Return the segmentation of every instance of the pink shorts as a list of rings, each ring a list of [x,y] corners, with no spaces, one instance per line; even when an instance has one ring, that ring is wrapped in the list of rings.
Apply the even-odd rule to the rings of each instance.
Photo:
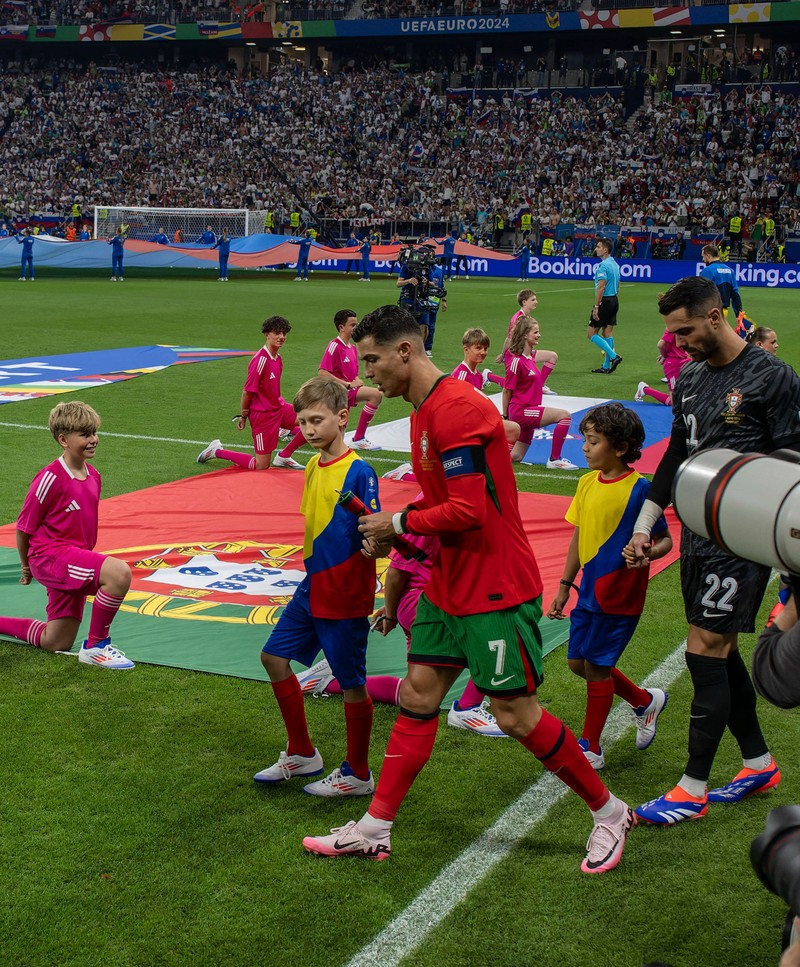
[[[545,407],[541,406],[522,408],[511,405],[509,408],[509,419],[520,426],[520,432],[519,441],[528,445],[532,442],[534,431],[540,427]]]
[[[47,620],[70,618],[81,620],[87,595],[96,593],[99,587],[100,571],[106,557],[94,551],[61,545],[50,554],[40,555],[30,560],[31,571],[37,582],[45,587],[48,593]]]
[[[292,405],[284,401],[281,408],[276,411],[251,411],[249,416],[256,454],[270,454],[276,449],[280,430],[293,428],[297,423],[297,417]]]
[[[358,392],[358,387],[352,387],[348,390],[347,401],[347,406],[351,409],[357,405],[356,397]]]

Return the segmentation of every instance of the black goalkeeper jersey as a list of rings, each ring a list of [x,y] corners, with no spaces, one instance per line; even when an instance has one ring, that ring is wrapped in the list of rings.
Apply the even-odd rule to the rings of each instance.
[[[672,481],[681,462],[696,451],[723,448],[743,453],[754,452],[766,454],[781,448],[800,450],[800,379],[790,366],[761,348],[747,344],[736,359],[722,367],[711,366],[706,361],[689,363],[682,369],[673,394],[673,423],[669,447],[654,477],[649,498],[664,508],[670,501]],[[718,551],[715,545],[683,528],[683,553],[707,554]]]

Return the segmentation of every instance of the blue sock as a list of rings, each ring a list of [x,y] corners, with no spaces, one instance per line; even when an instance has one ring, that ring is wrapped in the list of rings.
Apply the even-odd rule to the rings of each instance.
[[[609,369],[611,359],[615,358],[616,354],[611,344],[597,333],[590,337],[590,341],[601,349],[605,355],[603,363],[603,369]]]

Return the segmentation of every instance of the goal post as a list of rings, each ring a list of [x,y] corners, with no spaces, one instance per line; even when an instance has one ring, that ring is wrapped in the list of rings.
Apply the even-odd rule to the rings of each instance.
[[[180,241],[187,243],[197,243],[209,226],[216,236],[226,232],[231,238],[263,233],[265,229],[266,211],[242,209],[159,208],[149,207],[108,206],[94,206],[94,239],[110,239],[118,231],[123,231],[127,238],[148,241],[162,231],[171,243],[175,240],[176,232],[180,231]]]

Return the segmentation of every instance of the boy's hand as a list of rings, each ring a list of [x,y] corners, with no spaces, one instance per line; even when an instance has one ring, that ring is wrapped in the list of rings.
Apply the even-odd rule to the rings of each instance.
[[[626,565],[629,569],[644,568],[649,566],[652,549],[652,544],[649,537],[642,534],[634,534],[630,543],[623,548],[622,555],[625,561]]]
[[[370,629],[376,631],[381,635],[385,637],[397,626],[397,618],[389,618],[385,612],[385,607],[382,607],[374,614]]]
[[[568,600],[569,594],[567,589],[559,589],[545,616],[551,619],[561,620],[567,617],[562,611]]]
[[[32,573],[30,567],[22,563],[21,568],[20,585],[29,585],[32,581]]]

